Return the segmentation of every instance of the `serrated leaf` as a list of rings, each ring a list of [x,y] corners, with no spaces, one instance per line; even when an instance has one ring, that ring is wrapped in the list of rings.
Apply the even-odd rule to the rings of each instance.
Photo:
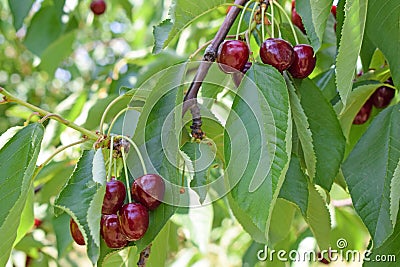
[[[85,150],[82,154],[70,179],[57,198],[54,205],[69,214],[77,223],[84,237],[87,248],[88,255],[92,262],[96,263],[99,256],[100,248],[100,230],[101,208],[105,192],[106,176],[97,176],[94,180],[93,173],[105,174],[105,168],[104,161],[99,160],[95,155],[102,152],[91,150]],[[95,171],[92,169],[104,169],[104,171]]]
[[[278,198],[275,205],[271,216],[272,216],[270,228],[268,236],[268,245],[273,248],[275,248],[275,245],[285,239],[289,235],[294,217],[296,209],[294,204],[282,198]]]
[[[376,247],[381,246],[386,239],[392,234],[394,226],[391,220],[391,216],[390,212],[397,203],[390,203],[391,188],[390,187],[400,156],[400,104],[389,107],[382,111],[373,121],[365,133],[356,145],[344,163],[342,168],[353,202],[355,209],[367,227],[374,241]]]
[[[24,208],[29,190],[32,185],[32,176],[34,172],[39,151],[44,132],[44,128],[41,124],[35,123],[27,126],[22,129],[11,138],[0,150],[0,167],[1,171],[0,176],[0,206],[0,235],[2,239],[0,246],[0,266],[4,266],[7,262],[17,235],[17,231],[21,218],[21,214]]]
[[[368,3],[368,1],[362,0],[347,0],[345,6],[345,17],[338,52],[336,63],[336,82],[340,97],[342,102],[346,105],[351,91],[357,63],[361,48],[364,32]]]
[[[390,211],[392,224],[395,225],[399,211],[400,199],[400,159],[399,161],[396,168],[394,172],[393,178],[391,182],[390,189]]]
[[[173,0],[169,12],[171,19],[167,19],[157,26],[153,30],[155,42],[153,53],[157,53],[167,46],[172,39],[178,35],[189,25],[195,20],[201,16],[214,9],[227,2],[227,0],[203,0],[200,2],[196,2],[189,0]]]
[[[291,202],[298,206],[303,216],[306,217],[307,211],[309,193],[308,190],[308,180],[306,176],[302,170],[300,164],[298,157],[294,155],[292,155],[289,167],[287,172],[286,177],[279,194],[279,197]]]
[[[14,242],[14,246],[31,230],[34,224],[34,190],[32,186],[31,186],[27,193],[27,197],[26,200],[25,205],[21,213],[21,219],[18,228],[17,232],[17,236]]]
[[[296,10],[301,17],[307,33],[315,52],[316,52],[320,49],[327,21],[330,13],[330,9],[332,5],[333,0],[296,0]]]
[[[355,88],[349,95],[347,104],[343,108],[343,104],[340,102],[335,106],[335,110],[340,113],[338,116],[340,123],[342,126],[343,133],[347,139],[350,133],[351,127],[353,124],[353,120],[364,104],[374,92],[378,88],[384,84],[378,83],[373,83],[375,84],[362,85]]]
[[[24,127],[19,126],[15,126],[10,128],[0,136],[0,150],[15,134],[23,128]]]
[[[400,85],[400,68],[398,67],[400,64],[400,52],[397,45],[400,43],[400,4],[398,0],[389,0],[385,1],[375,0],[368,0],[368,13],[365,30],[368,37],[374,45],[382,51],[389,64],[394,83],[398,88]]]
[[[330,246],[330,239],[331,225],[330,214],[327,207],[325,202],[313,184],[309,183],[308,189],[309,193],[307,211],[307,217],[305,218],[319,246],[320,250],[328,250]]]
[[[24,1],[18,0],[8,0],[11,12],[13,16],[13,24],[16,31],[22,27],[24,19],[28,14],[34,2],[34,0],[22,0]]]
[[[62,258],[65,254],[68,248],[71,244],[73,240],[70,233],[67,229],[69,229],[70,220],[70,216],[66,213],[63,213],[57,217],[53,216],[51,221],[53,226],[55,237],[56,235],[56,245],[58,258]]]
[[[229,200],[234,213],[238,220],[257,242],[264,242],[268,233],[272,210],[285,176],[289,163],[291,144],[290,140],[292,129],[287,88],[282,75],[274,68],[268,65],[253,64],[238,89],[237,94],[233,103],[231,112],[226,123],[226,127],[224,144],[226,168],[225,175],[228,179],[229,186],[232,187]],[[260,205],[264,208],[259,209]]]
[[[150,92],[141,112],[133,140],[137,145],[140,152],[144,160],[148,173],[157,173],[163,177],[166,181],[166,189],[163,202],[158,208],[150,213],[150,222],[148,230],[142,239],[136,242],[138,252],[142,251],[152,241],[174,213],[181,200],[179,192],[181,175],[178,168],[180,165],[181,155],[179,151],[180,138],[179,134],[182,123],[182,109],[180,104],[183,102],[183,88],[181,85],[187,74],[187,64],[180,64],[163,70],[146,81],[139,89]],[[143,175],[143,170],[136,152],[131,148],[127,160],[128,169],[133,178]]]
[[[297,95],[293,86],[289,80],[286,80],[289,91],[289,96],[291,109],[294,122],[296,126],[297,134],[300,141],[303,152],[308,173],[312,182],[314,178],[316,173],[316,165],[317,161],[316,156],[314,149],[312,132],[311,132],[307,117],[301,105],[300,100]]]
[[[300,94],[300,101],[308,120],[313,140],[314,151],[315,151],[317,161],[316,166],[316,174],[313,183],[317,184],[329,191],[338,172],[343,159],[346,141],[343,135],[340,124],[331,104],[325,99],[318,87],[309,79],[305,79],[297,83],[297,89]]]

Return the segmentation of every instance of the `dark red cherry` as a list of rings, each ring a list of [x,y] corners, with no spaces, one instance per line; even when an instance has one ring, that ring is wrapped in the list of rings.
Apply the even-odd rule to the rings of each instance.
[[[101,235],[103,239],[109,248],[120,248],[125,247],[128,243],[127,237],[125,235],[122,231],[119,219],[117,215],[115,214],[111,214],[109,215],[103,215],[101,221]]]
[[[217,55],[217,62],[220,63],[219,66],[224,73],[234,73],[236,69],[240,71],[243,69],[249,58],[250,51],[249,48],[245,42],[238,40],[227,40],[220,44]]]
[[[372,102],[375,107],[378,108],[383,108],[389,105],[395,94],[395,90],[389,87],[385,86],[381,86],[375,91],[371,97]],[[385,82],[392,85],[393,85],[393,82],[391,78],[390,78]]]
[[[106,9],[106,4],[104,0],[93,0],[90,5],[90,8],[92,12],[96,15],[100,15],[104,13]]]
[[[70,232],[73,239],[78,245],[85,245],[85,241],[83,236],[76,222],[71,218],[70,221]]]
[[[150,210],[156,209],[161,203],[163,199],[165,191],[165,184],[162,177],[156,174],[146,174],[136,179],[133,183],[131,189],[132,196],[135,201],[139,202],[143,205]]]
[[[272,65],[276,68],[281,72],[289,68],[292,63],[294,59],[294,51],[290,43],[285,40],[278,38],[267,38],[262,44],[260,48],[260,56],[262,61],[266,64]]]
[[[372,108],[372,103],[371,99],[368,99],[366,103],[362,106],[360,110],[357,114],[353,121],[353,124],[357,124],[357,125],[365,123],[369,118]]]
[[[306,33],[304,25],[300,16],[297,12],[295,6],[295,0],[292,0],[292,10],[291,17],[292,23],[296,26],[304,33]]]
[[[314,51],[312,47],[310,45],[304,44],[298,44],[300,45],[296,45],[293,47],[294,53],[294,58],[293,62],[289,68],[288,70],[294,78],[302,79],[310,75],[314,69],[316,64],[316,59],[314,55]]]
[[[131,241],[135,241],[141,239],[147,231],[149,223],[149,215],[148,211],[145,206],[139,203],[130,203],[123,205],[119,212],[119,218],[122,231],[126,235],[127,239]]]
[[[102,214],[116,214],[119,209],[120,209],[124,202],[126,194],[126,189],[124,184],[120,181],[113,178],[111,181],[107,182],[106,187],[106,191],[104,197],[102,208]]]

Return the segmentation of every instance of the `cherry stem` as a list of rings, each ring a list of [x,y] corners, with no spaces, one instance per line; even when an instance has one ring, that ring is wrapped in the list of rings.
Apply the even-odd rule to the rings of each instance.
[[[252,26],[253,28],[252,22],[253,24],[253,19],[255,11],[259,5],[259,2],[255,2],[255,3],[252,9],[249,21],[249,26],[247,32],[248,33],[252,32]]]
[[[58,154],[65,150],[69,148],[86,142],[89,140],[85,137],[84,139],[80,140],[64,146],[60,147],[57,148],[43,163],[39,165],[35,171],[34,175],[32,176],[32,180],[34,180],[34,179],[43,168]]]
[[[121,136],[123,135],[119,136],[120,137],[128,141],[134,148],[141,163],[144,175],[145,174],[147,174],[147,170],[146,166],[144,162],[144,160],[138,147],[133,140],[125,136]]]
[[[100,123],[99,128],[100,133],[102,134],[104,133],[103,130],[105,119],[108,113],[115,104],[125,97],[126,97],[126,94],[123,94],[117,97],[111,102],[109,104],[104,111],[104,112],[101,119]]]
[[[197,95],[204,80],[211,66],[210,62],[214,62],[217,56],[217,52],[219,45],[223,42],[239,13],[240,9],[236,6],[232,6],[219,29],[210,45],[207,48],[203,56],[203,60],[200,64],[196,74],[185,96],[182,111],[182,117],[189,108],[192,114],[193,122],[192,126],[201,133],[201,121],[200,112],[199,108],[197,104]],[[235,0],[234,5],[238,5],[242,6],[250,0]],[[195,122],[195,117],[196,119],[196,125]]]
[[[132,110],[135,108],[133,107],[127,107],[123,109],[117,113],[117,114],[113,119],[111,123],[107,132],[107,135],[110,135],[111,133],[111,131],[115,124],[118,118],[124,113],[130,110]]]
[[[275,25],[274,12],[274,8],[273,6],[275,1],[273,0],[271,2],[271,27],[272,25],[271,33],[271,37],[274,38],[275,38]]]
[[[111,179],[112,171],[113,155],[114,136],[111,136],[110,150],[109,157],[109,167],[107,181],[110,181]]]
[[[241,13],[238,23],[236,35],[236,40],[240,39],[239,38],[239,35],[242,22],[242,21],[244,17],[245,12],[248,8],[251,3],[253,3],[254,0],[251,0],[247,2],[244,7]]]
[[[273,5],[274,3],[281,11],[284,15],[290,26],[292,33],[293,33],[296,44],[296,45],[300,43],[299,42],[297,34],[294,28],[294,26],[289,16],[286,12],[284,8],[276,1],[273,1]]]
[[[51,113],[50,112],[40,108],[27,102],[23,100],[18,98],[10,93],[6,90],[4,88],[0,87],[0,93],[4,96],[2,101],[6,101],[8,103],[13,102],[26,107],[38,113],[40,116],[44,117],[51,114],[51,118],[67,126],[68,127],[80,132],[89,139],[96,140],[98,139],[98,135],[91,131],[79,126],[72,122],[63,118],[59,115],[55,116],[55,114]]]
[[[122,159],[123,161],[125,175],[126,183],[128,194],[128,199],[129,203],[132,203],[131,191],[130,186],[129,180],[128,171],[127,167],[126,162],[125,150],[123,146],[121,148]]]
[[[263,2],[261,5],[261,23],[262,35],[262,39],[265,40],[265,26],[264,22],[265,18],[266,4]]]
[[[24,126],[27,126],[31,121],[34,116],[39,116],[41,115],[37,112],[32,112],[34,113],[31,113],[24,123]]]

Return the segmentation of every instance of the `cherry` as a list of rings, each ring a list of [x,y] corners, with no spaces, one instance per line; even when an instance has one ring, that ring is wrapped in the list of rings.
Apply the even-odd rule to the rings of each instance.
[[[70,221],[70,231],[71,235],[75,242],[79,245],[85,245],[85,241],[83,236],[76,222],[71,218]]]
[[[372,108],[372,103],[371,99],[368,99],[366,103],[362,106],[360,110],[357,114],[353,121],[353,124],[357,124],[357,125],[365,123],[368,119],[370,115]]]
[[[102,214],[116,214],[123,204],[125,199],[126,193],[125,185],[120,181],[113,178],[111,181],[107,182],[106,187],[106,191],[104,197],[102,208]]]
[[[278,38],[267,38],[262,44],[260,48],[260,56],[262,61],[266,64],[272,65],[276,68],[281,72],[289,68],[293,61],[294,57],[294,51],[290,43],[285,40]]]
[[[100,232],[105,242],[109,248],[120,248],[125,247],[128,243],[127,237],[126,237],[121,228],[120,222],[117,215],[115,214],[111,214],[107,215],[103,215],[101,220],[100,227]]]
[[[156,174],[146,174],[136,179],[133,183],[131,189],[132,196],[135,201],[139,202],[143,205],[150,210],[156,209],[161,203],[163,199],[165,191],[165,185],[162,177]]]
[[[252,64],[251,62],[247,62],[241,72],[238,72],[232,73],[233,80],[237,88],[240,84],[243,78],[245,73],[251,68]]]
[[[310,75],[314,69],[316,64],[316,59],[314,55],[314,51],[312,47],[310,45],[304,44],[298,44],[300,45],[296,45],[293,47],[294,53],[294,58],[293,62],[289,68],[288,70],[294,78],[302,79]]]
[[[149,223],[149,215],[148,211],[145,206],[139,203],[130,203],[123,205],[119,212],[119,218],[122,231],[126,235],[127,239],[131,241],[135,241],[141,239],[147,231]]]
[[[332,5],[331,10],[331,12],[335,18],[336,20],[336,14],[337,6],[333,5]]]
[[[41,226],[43,222],[41,222],[43,221],[37,218],[34,218],[34,228],[37,228]]]
[[[389,105],[395,94],[395,90],[389,87],[385,86],[381,86],[375,91],[371,97],[372,102],[375,107],[378,108],[383,108]],[[391,78],[390,78],[385,82],[392,85],[393,85],[393,82]]]
[[[300,16],[297,12],[295,6],[295,0],[292,0],[292,10],[291,17],[292,23],[298,27],[303,33],[307,33],[306,32],[304,25]]]
[[[224,73],[234,73],[235,69],[240,71],[243,69],[249,58],[250,51],[249,48],[245,42],[238,40],[227,40],[222,43],[219,47],[217,55],[217,62],[220,63],[219,66]]]
[[[106,4],[104,0],[93,0],[90,5],[90,8],[92,12],[96,15],[100,15],[104,13],[106,9]]]

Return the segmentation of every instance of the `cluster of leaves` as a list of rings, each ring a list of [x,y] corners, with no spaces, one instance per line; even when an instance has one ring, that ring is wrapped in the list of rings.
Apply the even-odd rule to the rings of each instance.
[[[392,77],[396,88],[400,83],[400,53],[396,46],[400,38],[400,6],[396,0],[380,1],[342,0],[338,2],[336,33],[333,26],[335,21],[330,12],[332,1],[296,0],[296,7],[303,20],[307,35],[296,29],[301,43],[309,43],[317,53],[317,67],[309,79],[293,80],[269,66],[255,62],[236,91],[224,91],[218,70],[211,71],[201,90],[201,97],[214,100],[203,104],[203,129],[209,139],[199,143],[191,142],[187,125],[181,130],[181,107],[185,82],[190,82],[191,64],[177,65],[177,71],[163,71],[148,79],[153,74],[183,59],[171,53],[163,53],[153,58],[146,55],[130,65],[128,52],[119,59],[113,52],[95,62],[96,71],[89,71],[77,63],[84,43],[96,59],[96,47],[87,40],[103,33],[81,28],[87,15],[84,5],[80,4],[71,11],[67,11],[64,1],[44,1],[36,12],[29,13],[30,9],[20,10],[17,1],[9,0],[9,7],[13,15],[13,30],[2,35],[23,34],[22,41],[12,45],[7,37],[7,47],[17,47],[17,56],[29,49],[30,71],[26,76],[40,81],[42,74],[52,75],[66,71],[76,79],[80,74],[83,84],[94,84],[107,87],[108,97],[97,100],[88,113],[87,99],[98,98],[105,91],[92,85],[92,93],[81,90],[66,99],[76,103],[65,110],[53,94],[45,106],[59,108],[62,115],[71,120],[86,112],[85,128],[96,129],[102,112],[121,87],[123,91],[131,89],[108,116],[107,120],[128,105],[134,110],[125,111],[125,117],[117,122],[112,132],[130,135],[143,154],[149,170],[159,173],[173,185],[190,186],[198,194],[198,204],[212,202],[220,192],[212,184],[223,174],[224,185],[230,189],[225,198],[199,210],[176,207],[189,206],[190,196],[188,192],[163,204],[152,214],[149,230],[141,241],[122,251],[111,251],[100,241],[98,228],[105,176],[105,162],[101,151],[88,150],[83,153],[74,170],[70,163],[71,154],[63,161],[50,164],[38,173],[35,167],[42,142],[48,148],[60,144],[60,134],[66,131],[64,127],[47,125],[47,130],[56,140],[45,140],[43,126],[37,122],[22,128],[10,128],[0,139],[0,168],[5,171],[0,176],[1,215],[0,232],[7,242],[1,245],[0,264],[6,263],[13,247],[19,248],[32,257],[45,245],[39,242],[29,249],[34,202],[51,204],[57,217],[52,224],[57,238],[58,257],[62,258],[71,239],[66,236],[69,215],[75,218],[84,234],[89,258],[101,265],[132,264],[140,251],[152,242],[157,255],[153,259],[154,266],[164,266],[168,253],[178,251],[175,234],[178,224],[189,230],[191,242],[199,249],[199,256],[192,255],[186,265],[208,255],[207,248],[211,238],[211,229],[219,230],[230,211],[249,236],[242,237],[248,249],[242,256],[242,262],[255,266],[257,251],[267,245],[272,249],[295,250],[306,237],[314,236],[319,250],[337,247],[336,241],[342,237],[349,243],[345,249],[362,251],[367,248],[366,237],[370,236],[374,246],[373,253],[400,256],[396,239],[399,234],[400,174],[400,116],[397,92],[393,104],[382,110],[374,109],[370,120],[362,125],[352,125],[353,119],[364,103],[388,77]],[[200,36],[212,37],[218,27],[209,27],[210,21],[222,22],[227,0],[204,0],[199,4],[192,1],[174,0],[169,11],[170,17],[154,28],[154,53],[168,47],[184,52],[195,51],[202,40]],[[110,8],[109,21],[119,21],[121,12],[125,13],[122,25],[135,26],[130,1],[120,1],[120,7]],[[140,162],[134,153],[130,153],[128,160],[131,172],[130,181],[141,174]],[[293,42],[294,38],[284,17],[278,18],[282,37]],[[148,29],[144,27],[137,31],[144,40],[132,40],[131,46],[148,47],[147,39]],[[120,35],[111,31],[101,38],[109,44],[121,37],[129,41],[128,31]],[[353,207],[334,207],[332,199],[352,198]],[[147,16],[141,21],[148,25],[161,19],[160,11],[153,11],[151,20]],[[251,50],[255,52],[262,41],[256,32],[251,41]],[[43,88],[51,92],[57,78],[50,83],[47,78],[42,81]],[[22,72],[22,66],[15,62],[6,72]],[[126,71],[113,66],[116,60],[125,64]],[[289,11],[292,1],[282,1]],[[201,238],[196,225],[206,231]],[[356,78],[356,73],[362,69],[364,74]],[[94,19],[93,24],[99,27],[102,23]],[[273,266],[281,266],[283,262],[272,262]],[[106,75],[112,78],[98,83]],[[37,57],[41,58],[39,66],[34,62]],[[234,24],[231,31],[235,33],[238,25]],[[142,5],[143,11],[149,10],[149,6]],[[209,163],[204,168],[200,159]],[[68,87],[74,92],[71,79]],[[1,126],[8,128],[13,121]],[[170,244],[163,248],[166,238]],[[33,1],[25,1],[30,8]],[[39,186],[42,191],[33,194]]]

